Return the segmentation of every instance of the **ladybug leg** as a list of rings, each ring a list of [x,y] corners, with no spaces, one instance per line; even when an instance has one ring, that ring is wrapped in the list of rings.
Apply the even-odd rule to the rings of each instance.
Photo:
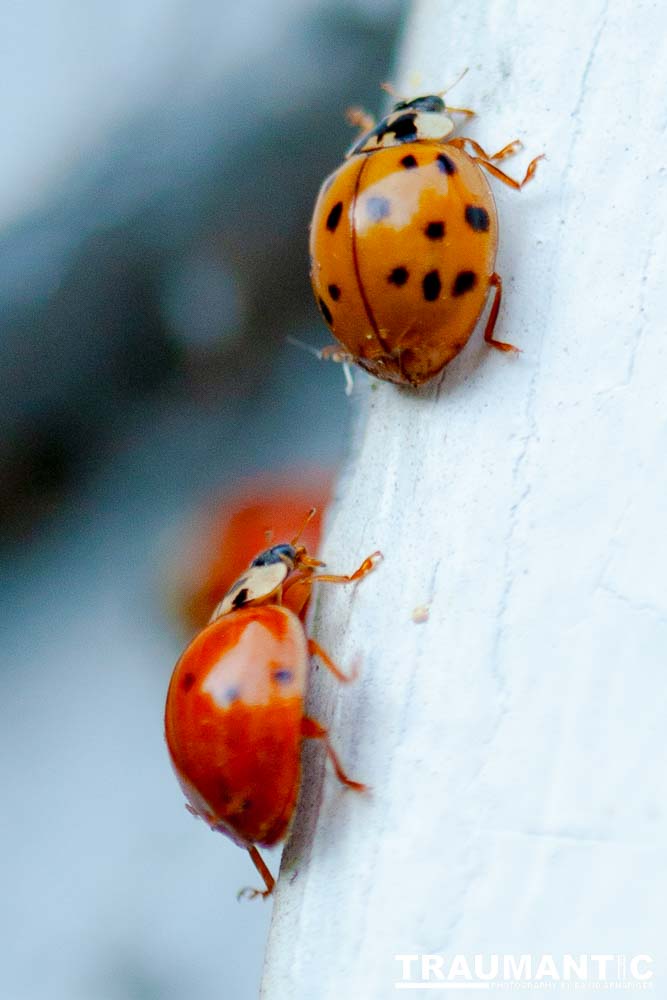
[[[472,157],[473,161],[477,163],[502,182],[516,190],[520,190],[534,175],[539,161],[544,158],[544,154],[540,154],[529,163],[523,179],[518,181],[506,174],[488,160],[481,157]]]
[[[510,156],[515,155],[519,150],[523,148],[523,143],[518,139],[512,141],[492,156],[487,158],[493,161],[498,161]]]
[[[476,111],[466,108],[454,107],[447,105],[446,110],[449,114],[449,112],[461,114],[469,118],[476,116]]]
[[[326,652],[314,639],[310,638],[308,641],[308,649],[311,656],[317,656],[338,681],[342,683],[349,683],[355,680],[358,675],[358,668],[355,664],[350,674],[346,674],[340,669]]]
[[[345,395],[350,396],[353,389],[353,381],[349,366],[354,359],[353,355],[346,351],[337,344],[328,345],[321,349],[316,348],[301,341],[291,336],[287,336],[286,340],[295,346],[305,350],[312,354],[320,360],[328,360],[342,364],[346,384],[345,389]]]
[[[266,886],[266,890],[260,890],[249,887],[246,887],[238,891],[237,897],[239,900],[242,898],[252,899],[257,897],[268,898],[273,892],[275,884],[275,880],[256,847],[254,845],[247,850],[258,872],[264,881]]]
[[[324,741],[326,752],[333,766],[336,776],[341,783],[354,790],[362,792],[367,790],[367,786],[362,783],[350,779],[345,772],[336,753],[333,749],[329,741],[329,734],[327,729],[320,723],[316,720],[308,716],[303,716],[301,722],[301,734],[304,738],[313,739],[319,739]]]
[[[511,344],[493,338],[493,332],[496,324],[502,297],[502,279],[497,273],[493,273],[490,278],[490,284],[495,290],[494,298],[486,326],[484,336],[485,341],[490,345],[502,351],[520,353],[520,349]]]
[[[488,154],[478,142],[466,137],[452,139],[449,143],[464,151],[467,143],[478,156],[485,160],[494,161],[500,160],[515,154],[523,145],[521,141],[517,139],[509,143],[496,153],[492,155]]]
[[[319,349],[318,353],[320,360],[329,360],[338,363],[352,362],[354,359],[352,354],[344,349],[338,344],[331,344]]]
[[[286,584],[283,589],[283,605],[286,601],[290,609],[301,618],[307,606],[310,596],[311,590],[309,577],[297,576],[293,581]]]
[[[353,355],[343,349],[337,344],[328,345],[319,351],[319,356],[321,360],[329,360],[341,364],[345,380],[345,393],[347,397],[351,396],[354,386],[352,375],[350,369],[350,363],[354,361]]]
[[[381,551],[376,551],[366,558],[358,568],[351,575],[341,575],[321,574],[315,575],[310,578],[310,582],[313,583],[317,581],[321,582],[345,584],[357,581],[372,571],[376,563],[382,556]]]
[[[338,344],[332,344],[320,349],[306,343],[290,335],[286,337],[287,342],[304,350],[321,360],[328,360],[340,363],[352,362],[354,359],[353,355],[347,351]]]
[[[372,130],[376,123],[374,118],[362,108],[354,106],[347,109],[345,113],[345,117],[349,124],[360,129],[362,134]]]

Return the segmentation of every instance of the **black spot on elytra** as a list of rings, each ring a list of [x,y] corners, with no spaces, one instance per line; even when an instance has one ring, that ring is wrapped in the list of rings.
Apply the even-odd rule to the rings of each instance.
[[[387,278],[388,282],[399,287],[403,285],[408,281],[409,273],[405,267],[400,266],[393,269]]]
[[[238,688],[234,686],[228,688],[225,692],[224,696],[226,704],[231,704],[240,699],[240,692]]]
[[[331,209],[327,218],[326,226],[329,231],[334,232],[338,225],[341,217],[343,205],[341,201],[338,201]]]
[[[232,605],[234,608],[238,608],[245,604],[247,600],[249,592],[247,588],[244,587],[236,594],[232,601]]]
[[[241,810],[245,812],[249,810],[253,806],[253,801],[249,798],[244,798],[241,804]]]
[[[379,196],[374,196],[367,199],[365,205],[367,214],[370,220],[374,222],[379,222],[388,217],[391,211],[391,205],[387,198]]]
[[[474,288],[477,282],[477,276],[473,271],[467,270],[459,272],[452,286],[452,296],[460,296]]]
[[[329,294],[334,301],[338,301],[340,297],[341,292],[339,286],[333,284],[328,285],[328,290]]]
[[[280,683],[289,683],[293,678],[293,674],[291,670],[284,668],[280,668],[282,669],[275,670],[272,675],[274,680]]]
[[[455,174],[457,169],[455,164],[451,158],[445,153],[439,153],[436,159],[440,171],[448,175],[452,175]]]
[[[333,323],[333,318],[330,310],[327,305],[321,297],[318,301],[319,301],[319,306],[322,313],[327,323],[331,326]]]
[[[191,690],[195,683],[196,678],[194,674],[188,671],[183,677],[181,683],[182,690],[187,693]]]
[[[425,228],[425,234],[429,239],[436,240],[444,239],[445,231],[445,223],[442,221],[434,221],[427,224]]]
[[[489,215],[485,208],[479,206],[467,205],[465,209],[465,219],[469,226],[476,232],[488,232],[490,223]]]
[[[411,169],[417,167],[418,163],[416,159],[413,155],[409,154],[401,159],[400,163],[407,169]]]
[[[441,282],[439,274],[437,270],[432,270],[425,275],[422,282],[423,294],[426,301],[435,301],[439,296],[441,289]]]

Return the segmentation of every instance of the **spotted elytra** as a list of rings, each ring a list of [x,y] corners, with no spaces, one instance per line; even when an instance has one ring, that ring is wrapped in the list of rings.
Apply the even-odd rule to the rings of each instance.
[[[347,351],[346,360],[353,360],[376,377],[401,384],[419,385],[436,375],[467,343],[483,310],[490,286],[494,294],[484,336],[489,344],[505,352],[516,348],[493,337],[502,294],[502,280],[495,271],[498,225],[495,201],[484,170],[514,189],[520,189],[533,177],[540,155],[530,162],[522,181],[513,180],[495,164],[518,150],[520,141],[513,141],[491,156],[474,140],[456,136],[452,114],[472,115],[471,110],[447,107],[441,95],[429,95],[396,103],[392,112],[375,125],[363,112],[353,112],[352,121],[365,129],[340,168],[323,183],[315,206],[310,235],[311,279],[318,306],[332,333]]]

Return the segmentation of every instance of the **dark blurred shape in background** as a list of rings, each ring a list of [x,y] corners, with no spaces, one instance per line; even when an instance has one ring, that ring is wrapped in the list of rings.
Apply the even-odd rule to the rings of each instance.
[[[230,394],[250,395],[261,385],[288,331],[311,324],[321,338],[308,286],[307,229],[312,202],[322,178],[337,165],[352,136],[343,116],[346,105],[365,99],[376,107],[381,103],[377,84],[387,76],[400,6],[392,2],[270,5],[249,4],[256,23],[243,59],[235,49],[236,22],[249,15],[228,5],[198,4],[197,15],[210,22],[205,51],[188,50],[193,28],[178,37],[176,15],[187,21],[193,15],[187,5],[174,4],[172,30],[165,40],[156,35],[151,44],[171,46],[174,68],[149,95],[125,93],[120,112],[77,135],[67,174],[26,200],[39,204],[4,227],[0,292],[0,346],[3,372],[0,399],[0,506],[4,534],[27,533],[34,520],[74,486],[86,468],[101,460],[121,421],[150,394],[167,393],[176,401],[185,395],[216,406]],[[45,104],[49,101],[47,67],[42,67]],[[314,367],[295,356],[295,368]]]
[[[249,476],[275,474],[306,488],[298,468],[335,469],[349,436],[349,406],[340,369],[285,343],[288,333],[319,347],[330,340],[312,301],[308,278],[307,227],[317,189],[326,174],[337,167],[352,137],[343,117],[347,104],[384,105],[378,86],[389,74],[402,8],[398,0],[250,0],[241,6],[210,0],[118,0],[111,6],[59,0],[7,5],[1,20],[0,101],[4,115],[0,195],[0,578],[4,682],[0,721],[4,822],[0,828],[1,933],[6,956],[0,971],[0,995],[17,1000],[244,1000],[256,996],[271,906],[239,906],[234,892],[253,878],[241,851],[187,815],[163,745],[162,714],[167,684],[183,638],[166,600],[186,530],[203,500],[227,495]]]

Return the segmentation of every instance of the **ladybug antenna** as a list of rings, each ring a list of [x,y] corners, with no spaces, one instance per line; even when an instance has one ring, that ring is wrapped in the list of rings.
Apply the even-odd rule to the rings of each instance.
[[[306,548],[302,545],[296,546],[303,532],[308,524],[316,514],[318,508],[312,507],[308,513],[298,533],[290,543],[296,552],[296,564],[308,567],[315,567],[324,566],[324,563],[308,555]]]
[[[265,540],[267,547],[270,547],[274,537],[274,531],[271,527],[267,529],[266,528],[264,533],[265,537]]]
[[[469,71],[469,67],[466,67],[457,77],[454,81],[443,90],[439,92],[437,92],[437,96],[443,97],[461,81]]]
[[[289,343],[311,354],[320,360],[323,360],[323,351],[296,338],[288,334],[285,339]]]
[[[296,536],[292,539],[291,543],[292,547],[296,547],[297,544],[306,527],[315,515],[318,509],[314,507],[309,510],[309,511]]]

